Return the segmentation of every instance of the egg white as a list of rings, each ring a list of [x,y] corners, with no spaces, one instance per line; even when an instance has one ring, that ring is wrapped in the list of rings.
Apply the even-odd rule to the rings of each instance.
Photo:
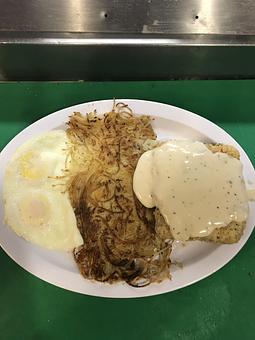
[[[63,177],[66,166],[66,152],[68,140],[65,131],[61,130],[53,130],[42,135],[31,139],[18,148],[8,164],[5,172],[3,190],[3,195],[5,211],[5,223],[9,226],[20,236],[24,238],[28,241],[49,249],[69,251],[82,244],[83,240],[77,228],[75,215],[70,202],[68,196],[63,187],[64,181],[56,177]]]

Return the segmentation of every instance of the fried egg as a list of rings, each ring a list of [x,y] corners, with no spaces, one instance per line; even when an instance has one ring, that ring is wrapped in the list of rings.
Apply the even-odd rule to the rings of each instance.
[[[5,216],[5,223],[14,230],[16,234],[33,243],[46,248],[56,250],[70,251],[83,243],[82,238],[77,227],[75,215],[73,209],[69,200],[68,193],[64,191],[64,182],[62,178],[66,167],[67,145],[68,139],[64,130],[54,130],[37,137],[32,138],[17,149],[7,166],[4,178],[3,193]]]

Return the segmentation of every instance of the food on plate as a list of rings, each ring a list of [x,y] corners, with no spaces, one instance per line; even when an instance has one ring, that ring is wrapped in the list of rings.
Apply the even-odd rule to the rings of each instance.
[[[133,184],[135,193],[142,204],[149,208],[157,208],[155,213],[156,223],[156,231],[163,237],[183,241],[197,239],[225,243],[233,243],[238,241],[242,234],[249,210],[248,202],[249,198],[245,185],[242,172],[242,164],[239,159],[239,153],[233,146],[219,145],[206,145],[201,142],[171,140],[143,154],[139,160],[135,171]]]
[[[58,177],[62,177],[66,162],[67,148],[66,143],[69,141],[64,130],[54,130],[53,131],[45,133],[38,137],[33,137],[17,149],[13,155],[6,169],[3,184],[3,192],[5,223],[13,229],[18,235],[31,242],[48,249],[72,251],[74,247],[79,246],[83,241],[78,229],[75,216],[67,193],[63,193],[63,180],[59,180]]]
[[[193,240],[208,241],[217,243],[230,244],[235,243],[239,241],[243,233],[245,226],[245,222],[239,223],[235,222],[231,222],[228,226],[220,228],[216,228],[212,233],[207,236],[198,238],[192,238],[189,240]],[[166,238],[173,239],[173,236],[169,227],[164,218],[157,207],[155,210],[155,222],[157,231],[161,236]]]
[[[67,125],[67,130],[54,130],[30,139],[16,150],[6,168],[3,185],[3,193],[5,221],[18,235],[35,244],[50,249],[66,251],[73,251],[75,260],[82,275],[88,279],[111,283],[123,280],[133,287],[141,287],[170,278],[171,253],[174,240],[185,241],[200,240],[221,243],[236,243],[241,238],[249,212],[248,200],[254,198],[255,192],[246,190],[239,153],[234,147],[220,144],[206,144],[197,141],[181,140],[158,141],[152,126],[152,118],[144,115],[135,116],[127,105],[115,102],[112,111],[99,116],[96,111],[83,115],[77,112],[70,116]]]
[[[109,112],[100,117],[94,112],[83,116],[79,113],[75,113],[69,120],[67,132],[70,142],[69,173],[70,178],[68,190],[77,221],[84,243],[74,251],[75,258],[83,277],[111,283],[122,280],[135,287],[144,286],[155,281],[160,281],[169,276],[171,244],[167,240],[160,238],[155,229],[155,221],[152,209],[148,209],[139,202],[133,193],[132,180],[135,167],[139,158],[145,150],[149,148],[151,143],[155,143],[156,136],[151,126],[151,119],[147,116],[134,116],[131,111],[126,105],[119,103]]]

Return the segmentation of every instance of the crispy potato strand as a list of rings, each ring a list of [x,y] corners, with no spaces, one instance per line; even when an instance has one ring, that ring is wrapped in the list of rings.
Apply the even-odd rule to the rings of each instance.
[[[133,175],[138,159],[145,150],[145,145],[156,139],[149,116],[135,116],[129,107],[122,103],[117,103],[111,112],[107,113],[101,118],[94,112],[82,116],[80,113],[74,113],[69,119],[67,132],[70,142],[69,158],[70,166],[68,188],[70,199],[76,215],[78,226],[85,244],[74,251],[75,259],[82,274],[85,278],[112,283],[116,281],[125,280],[128,284],[139,287],[170,277],[169,271],[171,246],[155,232],[155,221],[153,211],[142,206],[133,193],[132,182]]]

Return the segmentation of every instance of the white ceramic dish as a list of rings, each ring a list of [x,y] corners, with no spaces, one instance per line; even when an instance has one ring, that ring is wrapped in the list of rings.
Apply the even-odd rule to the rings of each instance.
[[[189,242],[186,246],[176,245],[172,255],[173,259],[182,262],[183,268],[171,267],[172,281],[167,280],[159,284],[152,284],[143,288],[134,288],[124,283],[120,283],[112,285],[93,282],[84,279],[79,273],[71,254],[46,250],[31,244],[20,238],[6,226],[2,224],[3,216],[3,203],[1,199],[0,210],[0,244],[7,254],[22,267],[34,275],[52,284],[72,291],[90,295],[105,297],[120,297],[124,298],[150,296],[176,290],[203,279],[218,270],[233,258],[244,245],[252,232],[255,220],[255,203],[250,203],[250,212],[245,231],[241,239],[237,244],[229,245],[219,245],[201,242]],[[219,142],[233,145],[240,151],[246,183],[255,183],[255,174],[254,169],[247,155],[234,139],[223,130],[211,122],[197,115],[182,109],[161,103],[138,100],[120,99],[129,105],[136,114],[149,114],[155,118],[153,125],[159,139],[174,138],[199,140],[205,142]],[[68,116],[74,111],[84,113],[89,112],[96,109],[98,113],[103,113],[111,110],[113,102],[112,100],[99,101],[86,103],[63,109],[45,117],[26,128],[13,139],[4,149],[0,155],[0,197],[2,197],[2,182],[6,164],[17,147],[32,137],[53,129],[64,128],[64,123],[68,120]]]

